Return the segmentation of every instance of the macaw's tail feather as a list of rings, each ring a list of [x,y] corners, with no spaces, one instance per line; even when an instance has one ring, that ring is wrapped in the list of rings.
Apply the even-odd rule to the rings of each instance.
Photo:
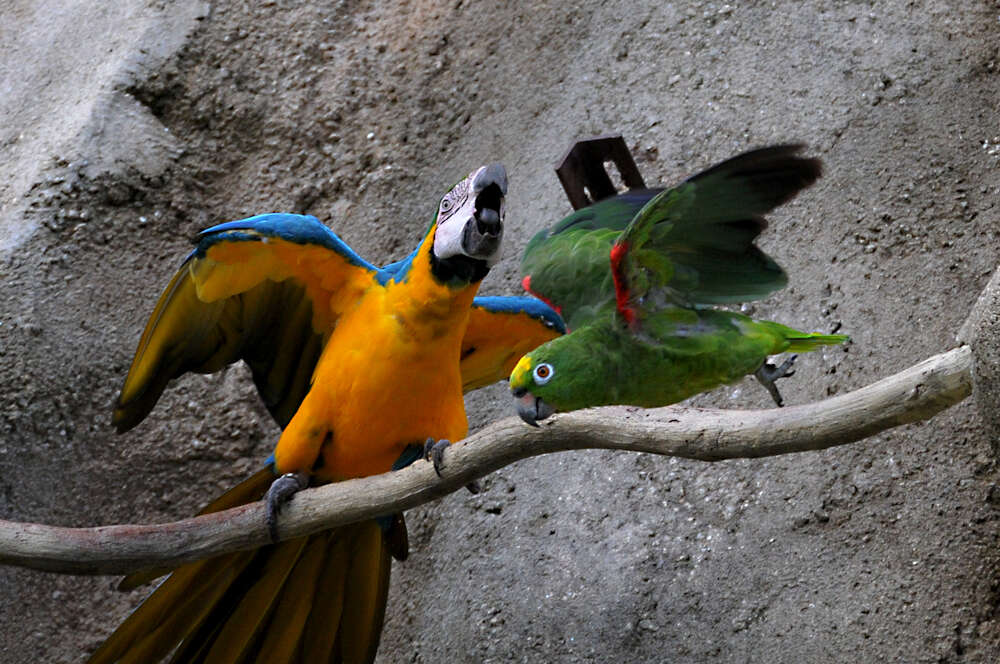
[[[224,493],[198,512],[198,516],[225,510],[262,499],[275,478],[270,466],[266,466],[249,478]],[[155,568],[136,572],[125,577],[116,588],[121,591],[129,591],[151,582],[160,577],[171,573],[172,568]]]
[[[233,553],[179,567],[148,597],[87,661],[91,664],[172,662],[178,664],[276,664],[306,662],[372,662],[378,647],[389,583],[391,530],[404,527],[397,518],[388,534],[373,520],[249,551]],[[205,511],[215,511],[260,498],[273,476],[258,473],[214,502]],[[132,588],[154,572],[134,574],[122,584]]]
[[[786,337],[789,343],[788,352],[806,352],[814,350],[819,346],[838,345],[849,341],[849,335],[809,333],[796,332],[796,336],[790,336]]]

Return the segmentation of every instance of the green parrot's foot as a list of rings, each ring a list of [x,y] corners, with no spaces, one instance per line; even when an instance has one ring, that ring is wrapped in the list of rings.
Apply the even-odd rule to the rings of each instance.
[[[278,542],[277,517],[282,507],[299,491],[307,487],[309,482],[309,475],[303,472],[285,473],[273,481],[264,498],[265,502],[266,522],[273,542]]]
[[[783,407],[783,400],[776,386],[776,381],[781,378],[793,376],[795,372],[791,368],[798,355],[792,355],[780,365],[776,365],[766,362],[753,373],[755,377],[767,390],[778,407]]]
[[[451,446],[451,442],[445,439],[437,440],[429,437],[424,444],[424,459],[432,462],[436,473],[440,478],[443,465],[444,450]],[[473,494],[477,494],[481,492],[481,487],[478,481],[474,480],[465,486]]]

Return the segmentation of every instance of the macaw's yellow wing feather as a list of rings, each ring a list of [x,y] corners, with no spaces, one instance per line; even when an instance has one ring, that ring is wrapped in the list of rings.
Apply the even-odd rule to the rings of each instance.
[[[518,360],[526,353],[540,345],[565,333],[566,328],[558,314],[542,301],[532,297],[476,297],[473,303],[462,346],[460,363],[464,391],[468,392],[507,378]]]
[[[196,250],[187,258],[162,295],[144,331],[114,412],[113,421],[119,432],[135,427],[151,410],[169,381],[187,372],[210,373],[240,359],[247,361],[266,406],[281,426],[286,426],[308,390],[310,379],[325,340],[340,315],[381,277],[381,272],[363,260],[314,217],[272,213],[217,226],[202,233]]]
[[[180,567],[155,590],[88,660],[88,664],[155,663],[168,659],[179,664],[259,664],[309,662],[372,662],[379,642],[390,575],[389,538],[378,522],[368,521],[250,551],[234,553]],[[203,513],[258,499],[265,489],[269,471],[258,473],[212,503]]]
[[[271,465],[266,465],[254,474],[234,487],[225,492],[199,511],[198,516],[222,511],[260,500],[270,487],[275,478]]]

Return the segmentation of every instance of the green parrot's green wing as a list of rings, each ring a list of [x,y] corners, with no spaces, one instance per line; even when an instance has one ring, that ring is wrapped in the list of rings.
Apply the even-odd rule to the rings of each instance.
[[[551,228],[537,233],[525,250],[521,267],[525,289],[549,303],[560,312],[572,330],[613,306],[615,294],[608,258],[612,246],[631,223],[635,239],[647,244],[641,263],[658,273],[655,281],[675,301],[690,305],[723,304],[757,300],[785,286],[788,278],[778,264],[752,243],[767,225],[760,216],[796,194],[820,175],[820,162],[795,156],[801,145],[766,147],[735,157],[698,174],[671,190],[653,189],[632,190],[575,212]],[[642,210],[642,222],[632,223]]]
[[[628,225],[638,211],[663,189],[635,189],[581,209],[566,217],[551,228],[538,232],[527,245],[521,262],[522,284],[526,290],[547,302],[561,314],[569,327],[574,330],[592,319],[597,312],[611,309],[614,304],[614,293],[608,261],[609,251],[615,240]]]
[[[786,274],[773,260],[752,244],[766,226],[763,216],[814,182],[822,172],[819,160],[799,157],[800,144],[757,149],[727,160],[652,198],[637,214],[616,240],[610,255],[618,311],[632,324],[641,311],[651,311],[671,303],[686,306],[716,303],[728,303],[758,299],[787,284]]]

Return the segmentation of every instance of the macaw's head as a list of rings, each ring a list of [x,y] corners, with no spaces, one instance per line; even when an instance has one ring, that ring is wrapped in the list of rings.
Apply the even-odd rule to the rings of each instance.
[[[528,425],[537,426],[537,421],[545,419],[555,412],[562,412],[601,405],[608,403],[609,378],[607,358],[601,353],[588,352],[586,344],[582,344],[579,332],[551,340],[522,357],[511,373],[509,385],[515,399],[518,414]]]
[[[469,283],[481,280],[500,257],[506,194],[508,186],[506,171],[500,163],[480,167],[453,187],[441,200],[437,215],[431,265],[436,277],[445,282],[457,281]]]

